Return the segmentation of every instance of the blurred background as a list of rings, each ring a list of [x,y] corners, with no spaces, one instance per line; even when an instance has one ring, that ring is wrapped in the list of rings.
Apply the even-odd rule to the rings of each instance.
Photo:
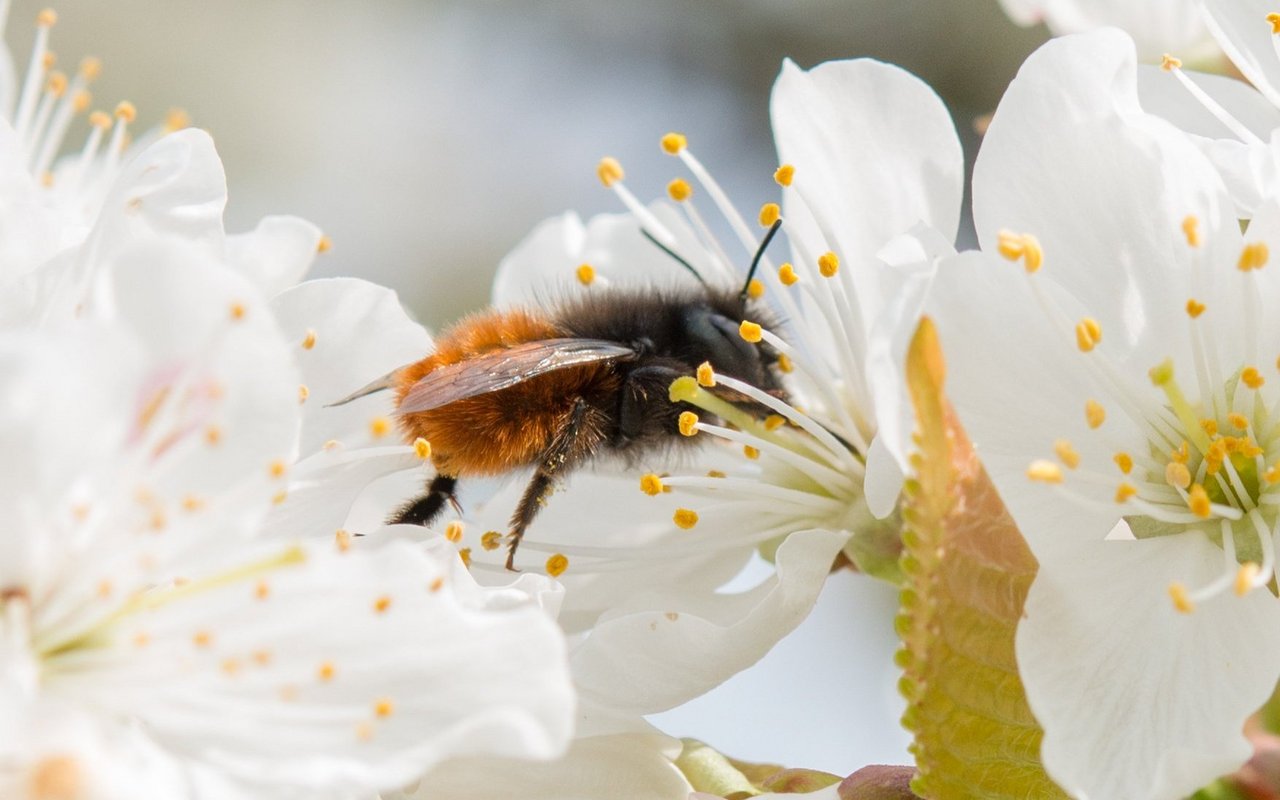
[[[215,136],[231,187],[227,229],[246,230],[268,213],[293,213],[313,220],[333,238],[334,249],[320,259],[313,276],[355,275],[392,287],[420,320],[434,329],[486,304],[490,279],[499,259],[540,220],[573,208],[584,216],[621,209],[593,175],[597,158],[613,154],[627,166],[629,186],[644,199],[660,196],[677,163],[660,152],[657,139],[668,130],[685,132],[694,150],[747,212],[772,199],[775,161],[768,117],[769,89],[784,57],[809,67],[828,59],[869,56],[901,65],[931,83],[950,108],[971,164],[978,143],[972,121],[992,110],[1024,57],[1048,36],[1042,28],[1017,29],[994,0],[649,0],[643,2],[352,0],[149,0],[55,0],[60,17],[51,42],[65,66],[90,53],[101,57],[106,69],[94,88],[96,106],[110,109],[121,98],[135,102],[144,128],[178,105]],[[654,720],[674,734],[698,737],[737,757],[847,773],[867,763],[909,763],[891,665],[895,592],[857,576],[834,576],[814,616],[755,668],[706,697]],[[6,34],[18,65],[25,65],[35,14],[50,1],[14,0]]]

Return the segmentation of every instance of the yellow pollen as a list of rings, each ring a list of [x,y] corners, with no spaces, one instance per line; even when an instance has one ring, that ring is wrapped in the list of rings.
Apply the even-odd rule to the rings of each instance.
[[[350,548],[352,536],[346,529],[339,529],[335,531],[335,545],[340,552],[345,552]]]
[[[264,580],[257,582],[254,593],[255,597],[260,600],[264,600],[268,598],[270,594],[270,585]]]
[[[1197,247],[1201,244],[1201,239],[1199,231],[1199,221],[1197,217],[1193,215],[1188,215],[1183,221],[1181,226],[1189,246],[1193,247]]]
[[[443,577],[436,577],[428,586],[429,591],[433,593],[439,592],[443,587],[445,582]]]
[[[83,113],[88,109],[92,102],[92,96],[88,91],[80,90],[74,96],[72,102],[73,111],[77,114]]]
[[[274,478],[279,478],[285,475],[287,467],[283,460],[274,460],[269,466],[269,474]]]
[[[781,283],[785,286],[790,286],[795,284],[799,279],[791,263],[784,263],[779,267],[778,276]]]
[[[1205,305],[1192,298],[1187,301],[1185,308],[1186,312],[1190,318],[1195,319],[1199,317],[1206,309]]]
[[[178,108],[170,108],[166,115],[164,126],[165,132],[173,132],[185,129],[191,125],[191,118],[184,109]]]
[[[1211,505],[1207,493],[1201,484],[1196,484],[1191,487],[1188,498],[1188,506],[1192,513],[1202,518],[1208,518],[1211,513]]]
[[[1254,583],[1260,572],[1260,566],[1252,562],[1246,562],[1239,567],[1234,585],[1234,590],[1237,596],[1243,597],[1249,593],[1255,585]]]
[[[1200,422],[1201,427],[1209,437],[1217,436],[1218,430],[1218,423],[1212,419],[1202,419]]]
[[[304,384],[300,384],[298,390],[299,403],[305,403],[309,397],[310,393],[309,387]]]
[[[1186,465],[1176,461],[1171,461],[1166,465],[1165,474],[1166,482],[1170,485],[1178,488],[1185,489],[1190,486],[1192,478],[1190,471]]]
[[[765,291],[765,285],[758,279],[753,278],[748,282],[747,291],[747,295],[752,299],[758,299],[764,295]]]
[[[795,167],[790,164],[785,164],[778,167],[774,174],[774,179],[780,186],[789,187],[793,182],[795,171]]]
[[[1178,450],[1172,453],[1171,456],[1172,460],[1185,464],[1189,462],[1189,447],[1187,442],[1184,439]]]
[[[1129,483],[1125,482],[1118,485],[1115,495],[1115,502],[1122,503],[1137,495],[1138,491],[1136,487]]]
[[[722,471],[716,470],[709,470],[707,473],[707,477],[716,478],[725,478],[727,474]]]
[[[321,663],[317,671],[317,676],[321,682],[326,682],[330,681],[335,677],[336,669],[332,662],[326,661]]]
[[[698,523],[698,514],[690,509],[681,508],[676,510],[673,516],[673,520],[677,527],[686,530],[692,529]]]
[[[566,571],[569,564],[568,558],[562,554],[556,553],[551,556],[546,560],[545,565],[546,574],[552,577],[558,577]]]
[[[819,272],[824,277],[830,278],[837,274],[839,267],[839,260],[834,252],[829,251],[818,257]]]
[[[1243,369],[1241,373],[1241,380],[1249,389],[1259,389],[1265,382],[1264,378],[1256,367],[1249,366]]]
[[[784,373],[791,373],[794,368],[793,364],[790,358],[787,354],[783,353],[778,355],[777,365],[780,371]]]
[[[700,386],[707,387],[712,387],[716,386],[714,370],[709,362],[704,362],[697,367],[696,375],[697,381]]]
[[[315,330],[308,328],[301,343],[302,349],[310,350],[314,348],[317,336]]]
[[[659,476],[652,473],[641,476],[640,485],[641,491],[650,496],[655,496],[663,492],[664,486]]]
[[[419,437],[414,440],[413,446],[417,457],[423,460],[429,459],[432,453],[432,447],[427,439]]]
[[[749,459],[754,460],[759,458],[760,452],[758,449],[749,445],[744,445],[743,450],[745,456]]]
[[[394,706],[392,702],[389,698],[381,698],[375,703],[374,710],[376,716],[380,718],[385,718],[390,716],[394,711]]]
[[[234,658],[227,658],[222,661],[221,668],[224,673],[229,676],[234,676],[240,672],[240,662]]]
[[[338,449],[342,446],[341,442],[335,439],[331,439],[326,441],[323,446],[323,449],[329,453]]]
[[[1245,245],[1241,253],[1238,263],[1238,269],[1242,271],[1250,271],[1260,269],[1269,261],[1269,247],[1263,242],[1256,242]]]
[[[288,494],[284,489],[276,493],[272,498],[272,503],[276,505],[281,505],[286,501]]]
[[[198,647],[202,647],[202,648],[210,646],[212,642],[212,635],[206,631],[200,631],[193,635],[193,643]]]
[[[684,411],[679,415],[678,422],[678,427],[681,434],[687,437],[694,436],[697,432],[696,427],[699,418],[696,413],[689,411]]]
[[[770,227],[781,218],[781,211],[779,205],[775,203],[766,203],[761,206],[758,219],[762,227]]]
[[[1086,421],[1091,429],[1098,429],[1105,421],[1106,415],[1105,408],[1095,400],[1090,399],[1086,401],[1085,409]]]
[[[1101,340],[1102,333],[1099,323],[1094,318],[1086,317],[1076,325],[1075,330],[1078,348],[1083,352],[1091,352]]]
[[[605,157],[599,161],[596,169],[597,175],[602,184],[607,187],[612,187],[614,183],[620,181],[624,178],[625,173],[619,161],[612,157]]]
[[[232,320],[239,321],[245,317],[246,313],[246,308],[241,302],[235,302],[230,307],[229,313]]]
[[[132,123],[136,118],[136,108],[131,102],[125,101],[121,101],[116,107],[114,111],[114,116],[126,123]]]
[[[761,341],[762,337],[762,328],[758,323],[745,320],[740,324],[739,331],[741,338],[750,343],[757,343]]]
[[[332,238],[326,234],[322,234],[317,241],[316,250],[318,254],[323,254],[332,250],[333,244]]]
[[[1244,431],[1248,429],[1248,419],[1245,415],[1238,413],[1232,413],[1227,416],[1228,421],[1235,429]]]
[[[1055,452],[1058,457],[1068,468],[1073,469],[1077,468],[1080,462],[1081,458],[1079,454],[1068,440],[1061,439],[1056,441],[1054,446]]]
[[[50,8],[45,8],[38,13],[36,20],[36,25],[40,27],[51,27],[56,24],[58,17],[56,11]]]
[[[1183,583],[1175,582],[1168,587],[1168,592],[1176,610],[1187,615],[1195,610],[1195,605],[1190,599],[1187,589]]]
[[[1273,34],[1280,34],[1280,13],[1274,12],[1267,14],[1265,18],[1267,22],[1271,24]]]
[[[1280,462],[1279,461],[1264,473],[1263,478],[1270,484],[1274,484],[1280,482]]]
[[[492,551],[498,549],[501,544],[502,534],[497,531],[488,531],[481,536],[480,540],[482,548],[486,551]]]
[[[1046,483],[1063,483],[1063,474],[1061,468],[1055,463],[1045,460],[1036,460],[1027,469],[1027,476],[1030,480]]]
[[[75,800],[86,797],[85,784],[79,763],[74,757],[66,755],[54,755],[41,758],[31,768],[27,783],[28,787],[25,793],[19,790],[19,796],[24,796],[32,800]]]
[[[390,597],[385,595],[376,599],[373,606],[376,613],[383,613],[388,610],[392,602]]]
[[[68,82],[67,77],[63,72],[54,72],[50,74],[47,83],[47,88],[50,93],[56,97],[62,97],[66,90]]]
[[[369,424],[369,428],[371,435],[375,438],[380,438],[384,436],[390,431],[391,427],[390,420],[383,416],[379,416],[372,419]]]
[[[1035,273],[1040,267],[1043,260],[1043,252],[1037,238],[1029,234],[1019,234],[1006,230],[1000,230],[997,235],[997,250],[1005,259],[1015,262],[1023,258],[1025,267],[1027,273]]]
[[[96,128],[103,129],[110,127],[111,123],[111,119],[110,115],[102,111],[94,111],[88,118],[89,124]]]
[[[1153,385],[1158,386],[1164,386],[1172,380],[1173,376],[1173,366],[1171,360],[1167,360],[1150,369],[1148,373],[1150,379]]]
[[[258,666],[268,666],[272,660],[272,653],[268,650],[257,650],[252,654],[252,658]]]
[[[669,132],[662,136],[660,143],[662,150],[669,155],[676,155],[687,148],[687,136],[676,132]]]
[[[167,525],[167,518],[162,509],[156,509],[151,512],[149,523],[150,528],[155,531],[162,531]]]
[[[464,566],[469,569],[473,560],[471,556],[472,551],[470,547],[466,548],[462,548],[458,551],[458,555]]]
[[[577,267],[575,274],[579,282],[584,285],[589,285],[593,283],[596,276],[596,272],[593,266],[587,263],[583,263]]]
[[[1171,71],[1180,68],[1182,65],[1182,60],[1170,54],[1166,53],[1162,55],[1161,68],[1165,71]]]
[[[763,425],[767,431],[773,431],[785,424],[786,419],[780,415],[772,414],[765,418]]]
[[[462,540],[464,532],[464,527],[461,522],[454,520],[447,524],[445,531],[445,536],[450,542],[457,543]]]
[[[693,191],[691,186],[685,179],[677,178],[670,181],[667,186],[667,192],[671,199],[677,202],[683,202],[689,199],[692,195]]]
[[[204,506],[204,502],[200,497],[193,495],[186,495],[181,502],[183,509],[189,512],[199,511]]]

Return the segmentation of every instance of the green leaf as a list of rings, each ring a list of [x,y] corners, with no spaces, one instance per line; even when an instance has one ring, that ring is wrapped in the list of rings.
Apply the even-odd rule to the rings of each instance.
[[[917,795],[934,800],[957,798],[992,800],[1067,797],[1046,774],[1038,758],[1042,733],[1027,704],[1015,661],[1014,635],[1037,564],[954,417],[944,396],[945,365],[932,322],[925,318],[913,338],[907,359],[907,380],[917,419],[916,452],[912,457],[913,478],[906,485],[903,569],[905,577],[897,626],[904,643],[897,662],[905,670],[899,686],[909,703],[902,722],[915,735],[912,749],[919,770],[910,787]]]

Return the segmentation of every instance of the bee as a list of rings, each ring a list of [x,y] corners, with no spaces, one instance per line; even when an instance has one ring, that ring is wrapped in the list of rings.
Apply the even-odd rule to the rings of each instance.
[[[644,231],[645,236],[694,275],[701,285],[681,289],[603,290],[563,303],[547,313],[525,309],[487,310],[465,317],[438,336],[434,353],[394,371],[332,406],[384,389],[395,390],[399,423],[407,441],[426,440],[435,471],[423,494],[389,516],[388,524],[430,525],[448,504],[460,511],[456,498],[459,481],[532,467],[532,475],[510,519],[506,568],[513,571],[518,544],[561,477],[603,455],[617,455],[632,465],[642,457],[692,441],[679,433],[679,416],[691,406],[669,399],[669,384],[708,361],[716,372],[745,381],[772,395],[786,398],[777,369],[778,353],[766,343],[750,344],[738,332],[742,320],[769,318],[747,295],[752,277],[780,223],[775,223],[762,239],[741,289],[708,285],[692,265]],[[752,412],[760,412],[754,402],[727,390],[717,389],[724,399]]]

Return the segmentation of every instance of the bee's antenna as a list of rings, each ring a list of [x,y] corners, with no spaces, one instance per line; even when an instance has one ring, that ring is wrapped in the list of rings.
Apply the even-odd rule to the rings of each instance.
[[[740,299],[744,299],[747,297],[750,284],[768,247],[782,225],[782,220],[778,219],[771,226],[761,242],[754,256],[749,269],[742,289],[739,294]]]
[[[655,238],[655,237],[642,227],[640,230],[641,234],[653,244],[673,259],[691,273],[695,279],[704,286],[707,286],[706,281],[694,267],[685,259]]]

